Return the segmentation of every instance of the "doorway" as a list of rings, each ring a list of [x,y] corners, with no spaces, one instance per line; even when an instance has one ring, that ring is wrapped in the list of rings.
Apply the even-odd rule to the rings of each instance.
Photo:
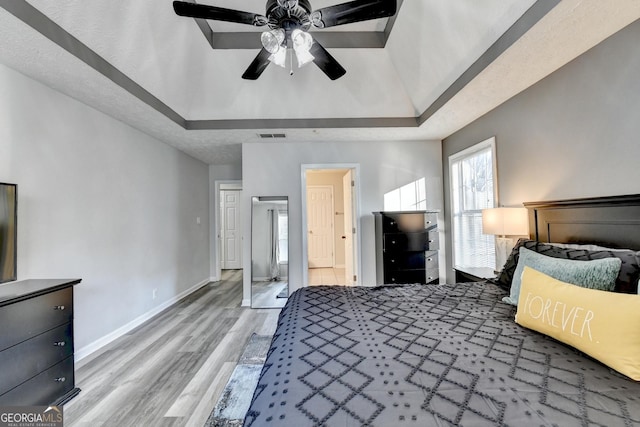
[[[242,239],[241,216],[241,190],[221,190],[221,240],[222,244],[221,259],[221,269],[242,269]]]
[[[221,278],[222,269],[229,269],[228,261],[229,257],[225,253],[231,252],[232,258],[236,258],[236,264],[232,265],[233,269],[242,269],[242,213],[241,209],[242,191],[242,181],[229,180],[227,181],[215,181],[214,202],[212,211],[215,212],[214,219],[212,226],[213,231],[211,244],[213,257],[212,276],[216,281]],[[226,205],[228,200],[226,192],[236,192],[235,197],[237,201],[237,206],[236,213],[225,215],[225,211],[228,210]],[[235,230],[233,241],[229,241],[228,236],[229,233],[225,233],[225,226],[231,225]],[[233,218],[230,224],[228,224],[230,218]],[[235,252],[236,247],[239,252]],[[231,200],[231,206],[234,200]],[[237,263],[239,260],[239,267]]]
[[[302,165],[302,176],[303,268],[303,282],[305,286],[322,285],[355,285],[360,283],[359,273],[360,269],[359,208],[359,187],[358,182],[359,166],[354,164],[340,165]]]

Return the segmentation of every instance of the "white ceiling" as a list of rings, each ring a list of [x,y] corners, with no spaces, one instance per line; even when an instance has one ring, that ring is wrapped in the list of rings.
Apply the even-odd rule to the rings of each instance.
[[[285,133],[289,142],[313,141],[410,140],[442,139],[492,109],[640,17],[639,0],[561,0],[538,0],[404,0],[394,20],[382,19],[316,31],[341,31],[346,41],[357,32],[382,32],[388,25],[392,27],[385,48],[327,48],[348,72],[343,78],[331,82],[313,63],[293,73],[271,64],[257,81],[246,81],[240,77],[260,49],[213,49],[193,19],[176,16],[169,0],[56,0],[0,0],[0,62],[40,81],[208,163],[219,164],[240,162],[240,143],[260,141],[258,133]],[[265,0],[205,0],[208,4],[264,14]],[[208,21],[214,33],[256,32],[260,30],[237,24]],[[342,2],[334,0],[310,0],[314,9]]]

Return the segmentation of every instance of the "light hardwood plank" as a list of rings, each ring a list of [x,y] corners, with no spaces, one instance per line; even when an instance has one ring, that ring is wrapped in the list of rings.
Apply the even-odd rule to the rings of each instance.
[[[222,281],[205,286],[107,346],[78,367],[76,374],[76,385],[82,389],[82,393],[64,406],[65,425],[70,427],[99,426],[203,426],[228,380],[247,341],[251,334],[272,335],[276,327],[279,309],[251,309],[241,307],[242,291],[242,271],[224,271]]]

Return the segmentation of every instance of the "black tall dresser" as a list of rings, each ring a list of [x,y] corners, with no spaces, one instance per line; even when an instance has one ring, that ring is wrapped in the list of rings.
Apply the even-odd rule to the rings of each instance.
[[[0,285],[0,323],[2,327],[0,331],[0,405],[11,406],[40,405],[62,405],[81,391],[75,387],[74,372],[73,310],[73,288],[81,279],[57,280],[37,279],[13,282]]]
[[[438,253],[439,245],[437,218],[437,211],[406,211],[401,212],[373,212],[375,220],[376,250],[376,274],[377,284],[400,284],[415,283],[426,284],[439,283]]]

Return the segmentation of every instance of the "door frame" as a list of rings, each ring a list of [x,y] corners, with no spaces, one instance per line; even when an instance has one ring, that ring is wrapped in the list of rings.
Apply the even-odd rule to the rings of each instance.
[[[355,183],[352,205],[355,221],[353,225],[356,230],[354,242],[354,247],[356,251],[356,258],[354,261],[354,274],[356,277],[355,286],[361,285],[362,275],[361,236],[360,213],[361,200],[360,177],[360,165],[356,163],[325,163],[321,164],[301,164],[301,197],[302,249],[302,287],[308,287],[308,267],[307,214],[307,184],[306,173],[310,170],[326,170],[351,169]]]
[[[222,225],[220,216],[221,200],[221,191],[226,190],[242,190],[242,180],[215,180],[214,201],[214,232],[212,236],[213,243],[212,246],[214,247],[216,256],[215,257],[213,269],[215,272],[215,281],[221,280],[221,255],[222,257],[221,248],[221,229]],[[241,236],[241,240],[243,240],[243,236]],[[242,197],[240,201],[242,203]]]

